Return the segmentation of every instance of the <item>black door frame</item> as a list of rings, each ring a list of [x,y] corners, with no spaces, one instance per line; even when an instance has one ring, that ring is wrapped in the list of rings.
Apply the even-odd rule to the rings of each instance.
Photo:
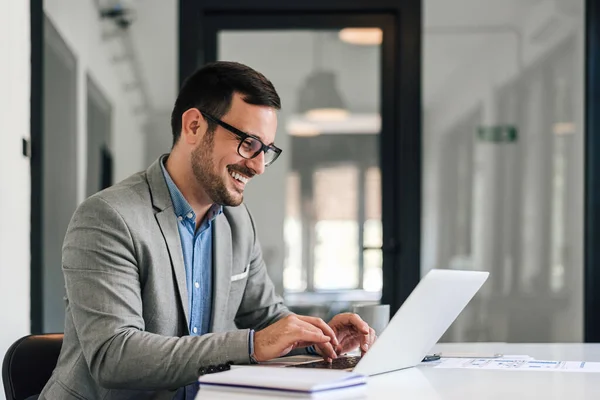
[[[384,14],[371,14],[367,16],[362,15],[344,14],[326,15],[301,13],[303,14],[281,14],[276,16],[261,14],[254,14],[251,18],[247,18],[247,14],[235,14],[208,16],[205,20],[204,29],[204,60],[208,62],[217,60],[217,55],[218,32],[222,30],[250,30],[258,28],[268,30],[299,29],[339,29],[350,26],[357,27],[366,26],[382,28],[384,37],[394,37],[395,26],[392,16]],[[393,179],[396,171],[389,172],[394,166],[393,140],[394,136],[393,118],[394,112],[393,88],[382,83],[394,80],[394,69],[382,67],[393,64],[393,41],[386,40],[382,46],[381,57],[381,107],[382,127],[380,137],[379,155],[382,175],[382,197],[383,201],[382,214],[383,236],[384,242],[389,235],[391,227],[386,225],[386,216],[390,215],[390,209],[386,205],[394,204],[394,199],[389,199],[392,194],[389,190],[396,183]],[[393,261],[393,250],[387,246],[383,252],[384,274]],[[308,290],[312,290],[312,279],[307,279]]]
[[[43,214],[43,132],[43,90],[44,84],[43,80],[44,62],[44,21],[43,0],[30,0],[31,65],[30,132],[30,159],[31,181],[30,250],[30,305],[31,333],[36,334],[43,333]]]
[[[385,38],[382,49],[382,118],[382,130],[380,148],[382,172],[383,274],[382,302],[390,304],[392,312],[398,309],[420,280],[421,140],[421,1],[374,0],[370,1],[300,0],[277,1],[261,0],[250,3],[242,0],[230,0],[226,2],[215,0],[196,1],[180,0],[179,78],[180,83],[201,65],[216,58],[216,34],[219,29],[317,29],[340,28],[350,26],[380,26],[384,31]],[[408,59],[411,63],[400,63]]]
[[[585,33],[585,101],[584,105],[585,121],[584,154],[585,158],[584,175],[585,173],[584,241],[584,342],[600,342],[600,196],[600,3],[596,0],[586,0],[585,13],[586,24]]]

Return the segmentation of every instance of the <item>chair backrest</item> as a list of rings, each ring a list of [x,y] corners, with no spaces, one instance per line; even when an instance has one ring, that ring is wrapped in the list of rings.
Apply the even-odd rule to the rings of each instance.
[[[3,360],[2,375],[7,400],[23,400],[29,397],[40,393],[51,376],[57,362],[63,342],[63,333],[59,334],[52,334],[30,335],[19,339],[9,348]]]

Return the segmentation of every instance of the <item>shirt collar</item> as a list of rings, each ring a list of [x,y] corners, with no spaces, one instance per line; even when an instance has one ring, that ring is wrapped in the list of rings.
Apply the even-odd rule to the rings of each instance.
[[[195,220],[196,215],[192,208],[179,189],[170,176],[164,164],[168,156],[164,154],[160,161],[160,165],[168,188],[173,205],[175,214],[179,220],[186,218]],[[207,213],[206,220],[211,221],[213,220],[222,213],[222,206],[218,204],[213,204]]]

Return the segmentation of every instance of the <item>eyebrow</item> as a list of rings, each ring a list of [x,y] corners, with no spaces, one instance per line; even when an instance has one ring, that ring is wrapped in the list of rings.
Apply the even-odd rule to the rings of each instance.
[[[236,127],[227,122],[217,118],[209,114],[202,111],[200,111],[204,116],[216,122],[220,122],[234,129],[235,130],[242,132],[242,133],[251,137],[259,141],[264,144],[268,147],[270,146],[274,146],[275,142],[274,141],[269,144],[265,144],[263,140],[257,135],[246,131]]]
[[[244,132],[250,136],[256,139],[261,141],[261,143],[263,143],[267,146],[273,146],[274,144],[274,142],[272,142],[269,144],[265,143],[260,137],[254,134],[252,134],[248,132],[242,131]]]
[[[230,124],[224,121],[222,122],[224,122],[228,125],[244,133],[249,136],[258,140],[262,143],[263,143],[267,146],[273,146],[275,142],[274,141],[269,144],[265,143],[262,138],[261,138],[257,135],[248,131],[237,128]]]

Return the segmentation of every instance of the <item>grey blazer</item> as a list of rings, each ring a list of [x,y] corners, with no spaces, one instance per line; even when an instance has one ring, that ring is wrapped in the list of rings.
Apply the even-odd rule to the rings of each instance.
[[[91,197],[81,204],[73,215],[64,241],[62,266],[66,287],[66,311],[64,344],[54,372],[39,399],[172,399],[177,388],[196,381],[199,374],[199,368],[231,361],[238,364],[249,362],[248,346],[249,328],[260,329],[289,314],[288,310],[276,294],[266,271],[253,221],[246,207],[224,208],[224,212],[216,218],[213,227],[213,300],[211,333],[201,336],[188,336],[188,304],[184,264],[176,217],[158,159],[146,171],[134,175],[122,182]]]

